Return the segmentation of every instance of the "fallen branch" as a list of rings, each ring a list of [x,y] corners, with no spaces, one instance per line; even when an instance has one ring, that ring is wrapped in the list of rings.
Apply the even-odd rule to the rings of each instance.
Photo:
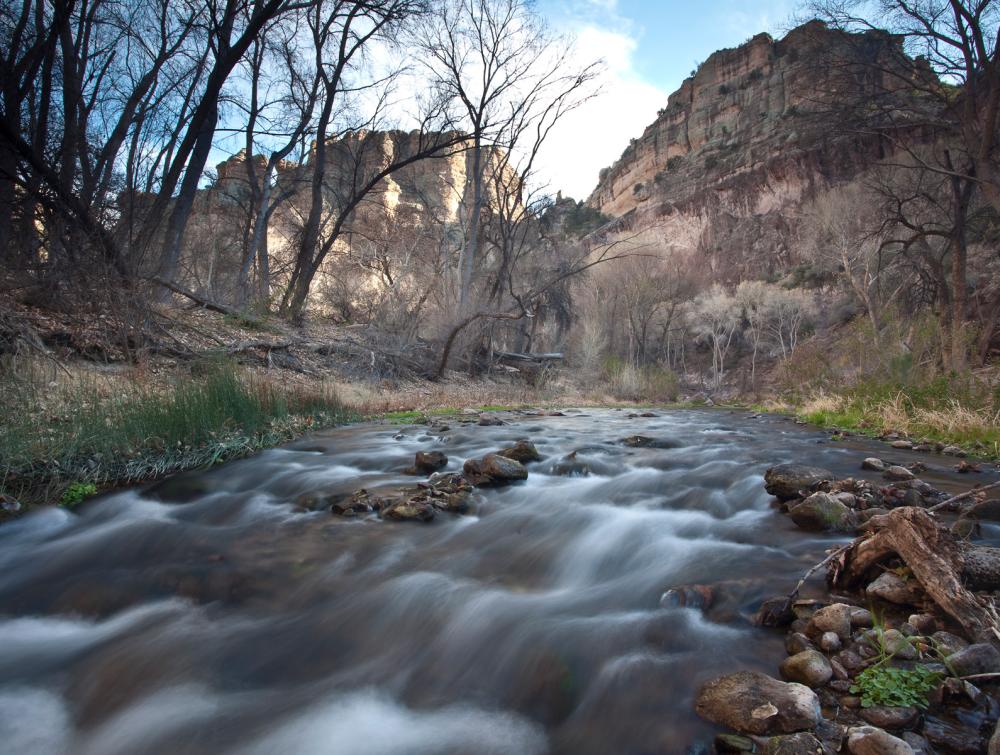
[[[979,598],[966,587],[967,582],[979,587],[1000,586],[1000,549],[972,547],[962,543],[926,511],[916,507],[902,507],[869,520],[870,534],[855,540],[845,551],[842,566],[831,572],[828,578],[832,584],[860,587],[867,584],[873,572],[887,559],[896,555],[906,564],[929,597],[976,641],[997,642],[1000,638],[1000,620],[991,602]]]
[[[280,340],[282,341],[250,340],[242,341],[231,345],[227,348],[228,354],[234,354],[241,353],[252,350],[261,349],[268,351],[277,350],[286,350],[292,346],[300,342],[292,339]]]
[[[925,510],[931,513],[944,509],[949,508],[955,504],[976,494],[982,492],[1000,487],[1000,480],[988,485],[976,487],[963,493],[952,497]]]
[[[222,314],[239,317],[250,323],[257,323],[257,320],[238,309],[206,298],[195,293],[177,283],[158,277],[152,277],[151,281],[171,291],[187,298],[205,309]]]
[[[854,545],[853,541],[831,551],[826,557],[806,571],[800,579],[791,593],[790,592],[785,604],[785,611],[789,608],[792,602],[797,598],[802,587],[807,580],[815,573],[835,559],[848,551]]]

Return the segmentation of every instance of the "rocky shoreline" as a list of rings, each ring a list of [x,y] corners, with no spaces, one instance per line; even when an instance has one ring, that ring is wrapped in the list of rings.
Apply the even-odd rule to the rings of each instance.
[[[701,716],[736,733],[717,735],[713,748],[719,753],[760,752],[770,755],[828,754],[880,755],[1000,753],[1000,657],[1000,622],[993,604],[994,591],[1000,586],[999,550],[970,544],[980,522],[1000,519],[1000,500],[986,499],[986,491],[969,496],[952,522],[937,521],[935,514],[954,500],[919,479],[920,462],[907,467],[868,457],[861,468],[882,473],[885,485],[852,478],[838,480],[827,469],[784,464],[766,470],[765,487],[796,525],[810,531],[857,533],[857,539],[835,550],[817,567],[828,567],[828,600],[798,600],[797,592],[765,601],[754,619],[759,626],[784,628],[787,657],[778,670],[779,679],[757,672],[741,671],[711,680],[698,691],[695,706]],[[975,577],[965,573],[972,565],[979,570]]]

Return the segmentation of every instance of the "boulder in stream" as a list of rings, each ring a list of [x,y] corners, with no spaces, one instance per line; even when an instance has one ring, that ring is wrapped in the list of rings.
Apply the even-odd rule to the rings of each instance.
[[[419,475],[429,475],[441,469],[447,465],[448,461],[448,457],[443,452],[437,451],[418,451],[415,455],[414,465],[404,470],[404,474]]]
[[[811,495],[803,501],[790,507],[788,512],[790,517],[800,528],[813,531],[839,531],[844,532],[853,531],[857,525],[857,518],[854,512],[846,506],[836,496],[823,492],[818,492]]]
[[[480,459],[470,459],[466,461],[463,468],[465,477],[473,486],[482,487],[499,486],[526,479],[528,475],[527,470],[520,462],[506,457],[491,453]]]
[[[743,671],[716,678],[703,685],[696,696],[695,709],[699,715],[714,723],[733,729],[741,733],[763,735],[793,733],[814,728],[820,721],[820,703],[815,693],[806,686],[795,683],[785,683],[759,672]]]
[[[542,460],[541,456],[532,442],[526,439],[520,439],[512,446],[503,449],[497,452],[497,455],[514,460],[522,464]]]
[[[803,491],[809,492],[817,485],[822,482],[835,480],[834,475],[828,470],[818,467],[796,464],[783,464],[768,468],[764,476],[766,492],[782,500],[791,500],[799,497]]]

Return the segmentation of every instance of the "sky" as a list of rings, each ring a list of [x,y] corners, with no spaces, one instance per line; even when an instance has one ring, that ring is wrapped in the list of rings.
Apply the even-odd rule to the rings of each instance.
[[[796,0],[537,0],[537,8],[554,30],[575,37],[577,54],[581,60],[603,59],[606,64],[601,94],[570,115],[554,130],[540,157],[539,176],[553,195],[559,189],[564,195],[584,200],[596,186],[600,169],[612,165],[632,139],[640,136],[669,98],[696,66],[716,50],[738,46],[756,34],[766,31],[779,38],[791,25],[791,16],[802,4]]]

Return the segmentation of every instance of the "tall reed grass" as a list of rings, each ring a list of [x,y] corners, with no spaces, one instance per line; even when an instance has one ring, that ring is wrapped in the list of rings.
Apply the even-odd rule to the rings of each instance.
[[[230,363],[211,363],[195,373],[163,382],[137,376],[104,375],[96,373],[47,373],[36,365],[2,373],[4,391],[0,403],[0,491],[18,497],[52,496],[59,487],[75,482],[114,484],[153,478],[171,472],[212,464],[288,440],[310,428],[340,423],[354,418],[330,385],[298,386],[278,383],[266,376],[245,371]]]

